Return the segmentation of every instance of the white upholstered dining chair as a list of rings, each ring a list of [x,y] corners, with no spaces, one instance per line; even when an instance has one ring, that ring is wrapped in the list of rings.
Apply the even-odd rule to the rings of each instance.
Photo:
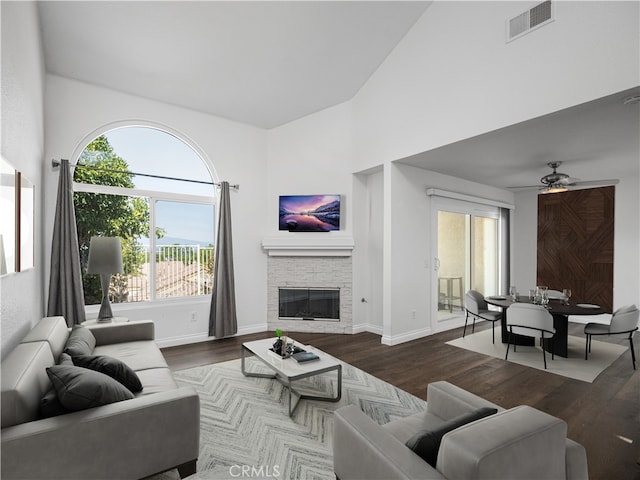
[[[585,355],[585,361],[588,358],[588,354],[591,350],[591,340],[593,335],[605,335],[628,334],[628,338],[630,345],[633,369],[636,370],[635,361],[635,355],[633,341],[633,335],[638,329],[638,321],[640,317],[640,312],[636,306],[632,304],[617,309],[612,315],[610,324],[588,323],[583,330],[586,336]]]
[[[473,317],[472,332],[473,333],[475,329],[475,324],[476,318],[492,322],[492,333],[493,343],[495,343],[495,322],[502,318],[502,313],[497,311],[489,310],[488,306],[483,295],[479,292],[474,290],[470,290],[466,293],[465,300],[465,307],[466,313],[465,320],[465,324],[463,332],[463,338],[466,333],[467,323],[470,315]]]
[[[547,290],[547,297],[551,300],[558,300],[567,301],[568,299],[566,295],[562,292],[558,290]]]
[[[544,339],[551,339],[555,333],[555,329],[553,325],[553,317],[543,306],[526,303],[515,303],[507,308],[506,317],[507,329],[509,333],[509,339],[505,359],[508,360],[509,348],[515,334],[527,336],[541,339],[544,367],[547,368],[545,350],[542,344]],[[513,345],[514,353],[516,352],[516,345],[514,341]],[[552,347],[552,360],[554,357],[554,352]]]

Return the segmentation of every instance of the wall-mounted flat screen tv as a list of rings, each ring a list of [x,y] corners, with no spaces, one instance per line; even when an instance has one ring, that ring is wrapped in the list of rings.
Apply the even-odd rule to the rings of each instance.
[[[323,232],[340,230],[340,213],[341,195],[291,195],[291,196],[279,196],[279,230],[284,230],[294,232]]]

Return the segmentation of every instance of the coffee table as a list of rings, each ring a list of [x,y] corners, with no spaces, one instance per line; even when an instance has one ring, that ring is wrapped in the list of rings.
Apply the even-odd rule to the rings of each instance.
[[[289,416],[292,416],[299,403],[303,399],[337,402],[341,399],[342,385],[342,363],[324,353],[310,346],[304,346],[304,350],[314,352],[320,359],[301,363],[292,358],[283,358],[269,350],[277,338],[272,338],[242,343],[241,348],[241,368],[243,375],[250,377],[273,378],[283,384],[289,390],[288,403]],[[337,390],[335,396],[320,396],[303,394],[295,390],[292,386],[293,382],[332,371],[336,371],[337,377]],[[245,367],[245,358],[247,353],[251,354],[272,370],[274,374],[248,372]],[[298,398],[294,405],[292,400],[294,394]],[[294,341],[290,337],[288,340]]]

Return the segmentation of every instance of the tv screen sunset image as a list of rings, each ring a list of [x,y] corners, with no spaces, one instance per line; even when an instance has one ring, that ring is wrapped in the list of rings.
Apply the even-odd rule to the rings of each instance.
[[[280,196],[279,203],[279,230],[310,232],[319,232],[340,230],[340,195],[296,195],[294,196]]]

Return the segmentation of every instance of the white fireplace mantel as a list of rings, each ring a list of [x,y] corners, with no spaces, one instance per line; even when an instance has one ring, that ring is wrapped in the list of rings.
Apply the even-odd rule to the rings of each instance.
[[[352,237],[348,236],[336,236],[329,232],[316,235],[312,234],[292,234],[268,237],[263,238],[262,245],[267,252],[269,256],[335,256],[340,257],[351,256],[354,245],[354,241]]]

